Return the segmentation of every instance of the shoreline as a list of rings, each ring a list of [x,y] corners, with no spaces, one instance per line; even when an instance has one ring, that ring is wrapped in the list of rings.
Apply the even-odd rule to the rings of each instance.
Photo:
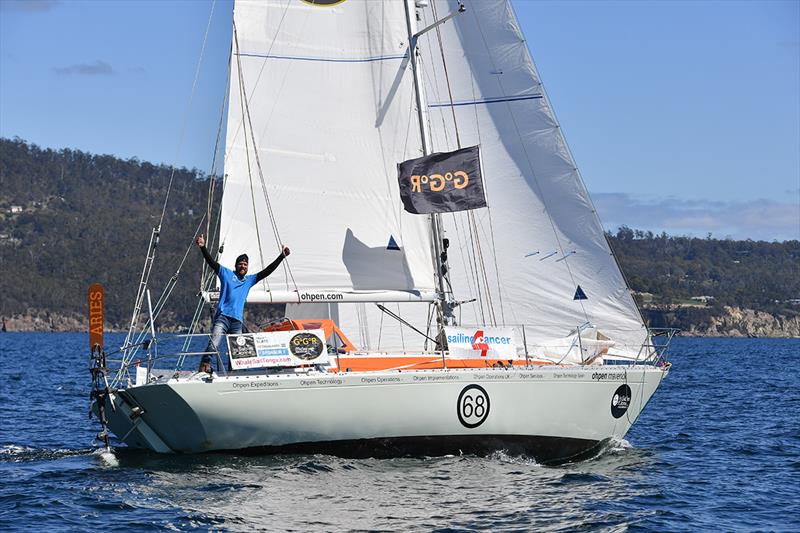
[[[721,308],[659,309],[645,307],[641,310],[650,328],[674,328],[679,330],[676,336],[687,337],[742,338],[800,338],[800,316],[775,315],[764,311],[758,311],[751,309],[725,306]],[[64,314],[44,310],[38,311],[30,310],[26,313],[0,317],[0,331],[11,332],[64,332],[79,333],[88,331],[88,317],[76,313]],[[176,324],[174,316],[167,315],[164,320],[157,324],[159,331],[169,333],[185,333],[188,328],[184,325]],[[111,333],[128,332],[127,319],[125,325],[113,322],[107,322],[105,331]],[[199,329],[203,331],[210,329],[210,320],[206,318],[200,322]],[[257,325],[259,318],[257,312],[246,321]],[[145,323],[146,319],[142,316],[141,323]]]

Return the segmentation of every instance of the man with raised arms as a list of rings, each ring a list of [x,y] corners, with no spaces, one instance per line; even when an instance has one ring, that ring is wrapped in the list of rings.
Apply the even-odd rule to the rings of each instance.
[[[236,258],[234,271],[222,266],[214,260],[206,248],[204,234],[197,237],[196,242],[205,260],[218,276],[220,281],[220,295],[217,309],[214,317],[210,339],[205,354],[202,359],[199,368],[199,372],[211,372],[211,353],[216,352],[223,335],[229,334],[237,334],[243,332],[243,310],[250,288],[273,272],[290,253],[289,247],[284,247],[280,255],[270,264],[256,274],[247,275],[248,267],[248,254],[241,254]]]

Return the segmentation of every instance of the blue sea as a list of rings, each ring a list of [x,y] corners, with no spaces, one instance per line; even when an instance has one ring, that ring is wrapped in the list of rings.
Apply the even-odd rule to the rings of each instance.
[[[94,450],[93,439],[99,428],[89,418],[88,336],[81,334],[0,333],[0,531],[174,530],[181,531],[361,531],[800,531],[800,339],[675,339],[671,350],[672,372],[625,440],[612,443],[591,461],[546,468],[530,458],[509,456],[499,451],[488,457],[461,456],[355,460],[323,455],[267,456],[208,455],[168,456],[116,447],[109,454]]]

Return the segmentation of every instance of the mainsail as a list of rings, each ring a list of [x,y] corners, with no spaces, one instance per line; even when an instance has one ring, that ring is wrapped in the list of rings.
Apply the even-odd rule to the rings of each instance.
[[[250,300],[298,302],[287,311],[290,315],[309,316],[310,309],[299,294],[317,294],[324,316],[335,316],[362,348],[420,345],[423,339],[369,303],[338,303],[326,290],[346,295],[338,302],[394,302],[386,307],[424,332],[435,317],[428,305],[401,301],[430,300],[435,292],[429,218],[403,212],[396,182],[396,163],[420,156],[421,146],[410,64],[404,2],[349,0],[333,5],[312,5],[301,0],[238,1],[236,7],[226,154],[226,183],[221,222],[222,263],[230,263],[240,252],[249,252],[253,270],[272,259],[281,241],[294,249],[286,270],[273,274]],[[456,322],[466,325],[525,325],[528,346],[542,346],[590,327],[611,338],[617,348],[635,353],[647,338],[647,331],[604,235],[603,230],[548,101],[510,4],[505,0],[465,1],[467,11],[424,35],[418,42],[432,150],[441,152],[480,144],[488,208],[443,215],[445,237],[449,238],[450,301],[463,302],[455,309]],[[460,8],[456,0],[436,0],[418,9],[408,2],[419,29]]]
[[[238,253],[249,253],[252,272],[271,262],[283,243],[291,247],[293,253],[284,266],[251,292],[250,301],[356,301],[431,300],[435,296],[429,222],[402,211],[396,179],[396,162],[421,155],[418,124],[414,113],[412,75],[407,66],[407,35],[403,2],[346,1],[337,5],[316,5],[298,0],[238,0],[234,10],[234,32],[226,146],[225,184],[220,234],[221,264],[231,264]]]

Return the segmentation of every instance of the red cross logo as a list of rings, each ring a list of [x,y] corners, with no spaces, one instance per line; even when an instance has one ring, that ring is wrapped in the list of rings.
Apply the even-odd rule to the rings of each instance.
[[[474,334],[472,348],[474,350],[481,350],[481,357],[486,357],[487,353],[490,348],[484,341],[484,334],[483,330],[479,330]]]

